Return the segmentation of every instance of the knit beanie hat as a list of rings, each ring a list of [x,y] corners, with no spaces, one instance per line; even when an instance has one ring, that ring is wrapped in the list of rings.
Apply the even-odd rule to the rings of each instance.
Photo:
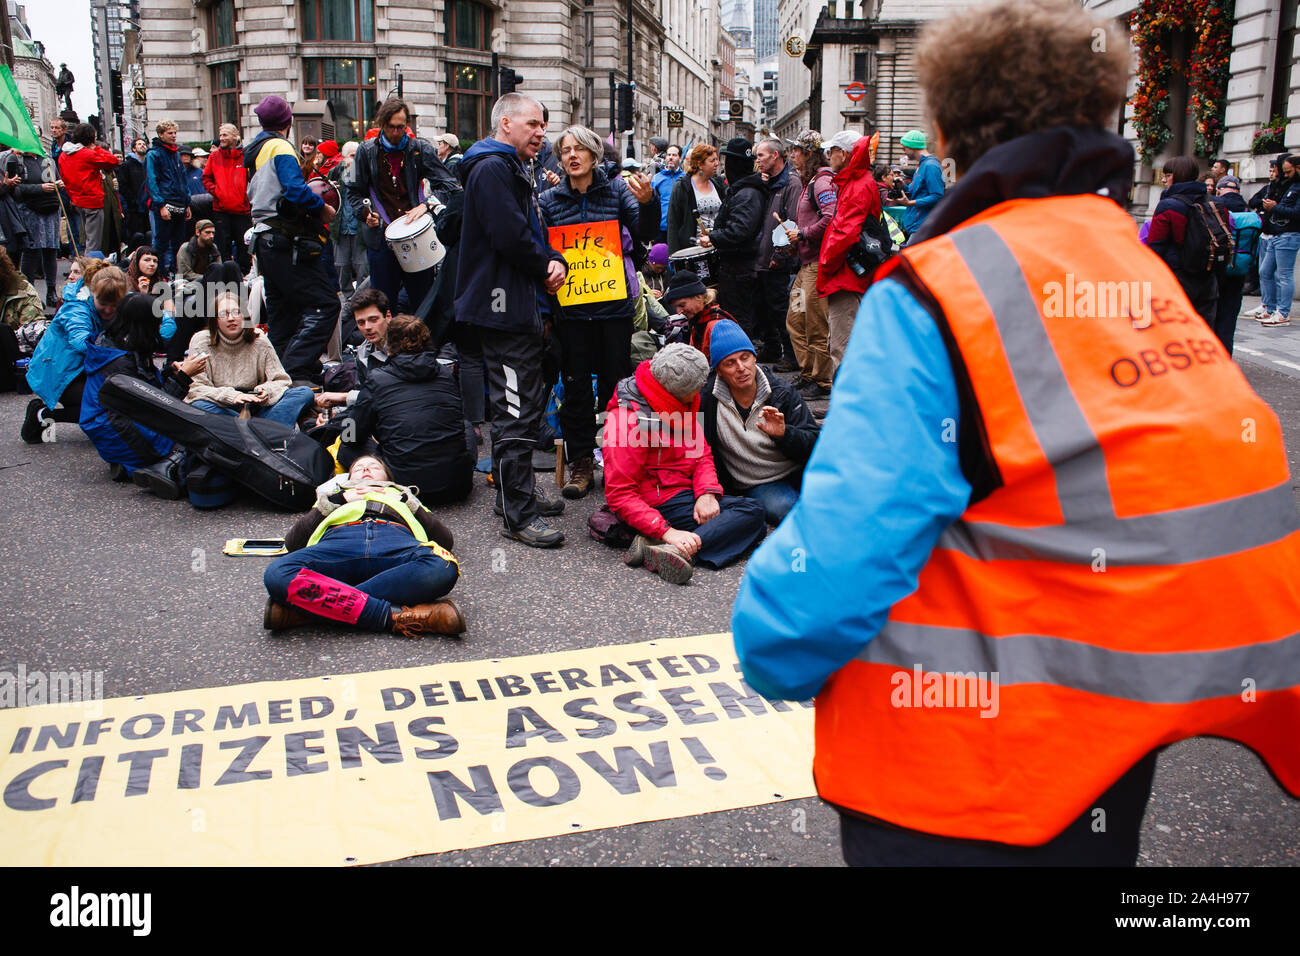
[[[263,128],[274,131],[282,130],[292,125],[292,112],[288,103],[281,97],[274,95],[268,95],[253,109]]]
[[[669,262],[669,254],[667,245],[664,243],[657,243],[651,246],[648,255],[648,262],[659,265],[667,265]]]
[[[678,300],[697,295],[703,295],[707,293],[707,289],[696,273],[689,270],[683,269],[672,276],[661,300],[665,305],[669,305]]]
[[[720,320],[713,325],[710,335],[709,348],[710,367],[714,369],[726,358],[735,353],[745,351],[756,353],[754,345],[737,323],[730,320]]]
[[[650,363],[650,373],[667,391],[683,402],[688,401],[703,385],[709,373],[708,362],[699,350],[684,343],[671,343],[656,353]]]
[[[341,148],[335,140],[325,140],[319,144],[317,148],[320,153],[327,158],[331,158],[339,154]]]
[[[901,138],[901,145],[907,148],[921,149],[925,149],[927,144],[927,139],[925,135],[921,130],[914,129],[906,132]]]

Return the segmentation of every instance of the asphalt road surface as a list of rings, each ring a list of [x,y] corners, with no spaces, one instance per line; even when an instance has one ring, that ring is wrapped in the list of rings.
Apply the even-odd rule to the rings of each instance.
[[[463,575],[453,594],[470,620],[465,638],[411,640],[325,628],[272,637],[261,626],[265,593],[260,578],[267,559],[222,556],[227,538],[282,536],[292,518],[248,500],[215,512],[198,512],[183,501],[162,502],[134,486],[110,483],[105,465],[76,426],[58,425],[54,443],[26,446],[17,435],[28,396],[0,395],[0,487],[8,516],[0,530],[6,584],[0,592],[0,670],[102,670],[107,697],[551,652],[726,630],[743,565],[718,572],[699,570],[688,587],[670,586],[646,571],[624,567],[619,554],[586,536],[586,518],[602,501],[598,495],[570,504],[558,522],[568,539],[559,551],[536,551],[502,538],[482,476],[470,500],[441,514],[455,534]],[[1201,738],[1170,747],[1161,755],[1143,830],[1141,863],[1146,866],[1300,864],[1300,802],[1287,797],[1252,751],[1229,741]],[[414,858],[398,864],[501,865],[676,865],[681,864],[840,865],[837,816],[819,801],[812,799]],[[1300,473],[1300,388],[1294,378],[1262,356],[1242,355],[1247,376],[1285,425],[1292,475]],[[1224,595],[1224,600],[1250,600],[1250,595]]]

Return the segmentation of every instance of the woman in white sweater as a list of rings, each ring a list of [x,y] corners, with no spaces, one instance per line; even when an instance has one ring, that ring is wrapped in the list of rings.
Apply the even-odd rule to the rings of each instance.
[[[236,415],[246,406],[253,416],[273,420],[293,427],[313,397],[311,389],[304,386],[290,387],[291,382],[268,338],[245,319],[238,296],[223,293],[216,298],[213,316],[209,320],[207,329],[195,333],[190,342],[189,356],[207,355],[206,367],[195,375],[185,401],[199,408],[219,414]]]

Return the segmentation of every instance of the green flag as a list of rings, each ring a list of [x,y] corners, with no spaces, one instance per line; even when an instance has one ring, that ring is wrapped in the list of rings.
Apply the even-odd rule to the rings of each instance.
[[[0,79],[4,80],[0,88],[0,144],[45,157],[39,136],[31,121],[28,111],[16,87],[14,79],[8,66],[0,64]]]

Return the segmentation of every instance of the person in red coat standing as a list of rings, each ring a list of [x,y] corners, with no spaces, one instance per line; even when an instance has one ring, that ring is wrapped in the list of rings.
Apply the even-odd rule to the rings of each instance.
[[[835,173],[834,181],[837,191],[835,215],[825,233],[820,252],[817,284],[818,296],[828,298],[828,348],[834,372],[842,361],[861,298],[872,280],[870,274],[857,275],[847,262],[848,253],[857,243],[868,215],[879,219],[883,212],[876,182],[871,171],[870,139],[854,131],[843,131],[832,137],[827,146],[827,159]]]
[[[249,271],[251,263],[250,256],[243,237],[252,226],[251,207],[247,197],[247,170],[244,164],[240,129],[233,124],[225,123],[219,127],[218,148],[211,153],[202,172],[202,179],[205,190],[213,196],[213,211],[212,220],[215,227],[217,247],[223,259],[233,258],[245,274]]]
[[[110,150],[95,146],[95,129],[88,124],[77,124],[70,137],[71,142],[65,144],[59,152],[58,167],[72,203],[80,210],[84,223],[84,252],[103,252],[104,210],[105,195],[102,171],[116,166],[119,161]]]

